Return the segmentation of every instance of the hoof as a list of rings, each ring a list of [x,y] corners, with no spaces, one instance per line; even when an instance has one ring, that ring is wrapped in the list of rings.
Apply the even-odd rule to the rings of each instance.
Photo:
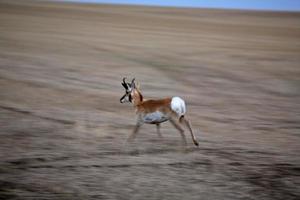
[[[200,146],[199,145],[198,141],[195,140],[193,141],[196,146]]]

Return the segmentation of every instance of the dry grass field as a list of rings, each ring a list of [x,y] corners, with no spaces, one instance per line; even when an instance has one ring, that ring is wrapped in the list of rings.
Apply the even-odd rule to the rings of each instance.
[[[168,199],[172,200],[253,199],[300,199],[300,13],[201,9],[162,8],[156,7],[70,4],[27,1],[2,1],[0,3],[0,199]],[[193,145],[190,136],[187,131],[188,147],[182,147],[180,134],[167,122],[162,125],[163,139],[158,138],[154,125],[144,125],[133,143],[125,143],[135,124],[134,108],[129,104],[120,104],[119,99],[124,92],[120,82],[124,76],[137,79],[145,98],[157,98],[180,95],[187,102],[189,118],[200,144],[198,148]]]

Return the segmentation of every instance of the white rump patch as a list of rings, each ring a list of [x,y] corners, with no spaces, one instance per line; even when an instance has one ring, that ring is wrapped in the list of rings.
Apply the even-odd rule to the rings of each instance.
[[[186,106],[184,100],[179,97],[173,97],[171,101],[171,109],[179,115],[177,116],[181,116],[185,114],[186,112]]]

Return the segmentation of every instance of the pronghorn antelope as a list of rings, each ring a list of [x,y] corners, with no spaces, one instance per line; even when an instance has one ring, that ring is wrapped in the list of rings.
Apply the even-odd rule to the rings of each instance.
[[[157,133],[161,138],[160,127],[160,123],[167,121],[170,121],[173,126],[178,130],[182,138],[184,145],[186,145],[186,140],[183,128],[182,129],[181,124],[185,125],[189,130],[191,134],[193,142],[197,147],[199,145],[193,133],[190,123],[184,116],[186,112],[186,106],[184,101],[179,97],[166,98],[162,99],[154,100],[145,100],[142,95],[139,89],[135,83],[135,79],[132,80],[131,83],[126,82],[124,77],[122,84],[125,89],[125,93],[120,99],[120,103],[131,102],[136,110],[137,118],[137,122],[135,127],[131,135],[129,136],[128,141],[133,140],[138,132],[139,128],[145,123],[150,124],[155,124],[157,128]]]

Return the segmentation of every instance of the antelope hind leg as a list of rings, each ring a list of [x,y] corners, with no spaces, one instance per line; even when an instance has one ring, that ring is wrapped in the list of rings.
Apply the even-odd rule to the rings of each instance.
[[[196,139],[195,135],[193,133],[190,122],[188,121],[190,120],[185,119],[184,116],[182,116],[179,118],[179,122],[182,123],[186,124],[185,125],[189,130],[191,134],[193,142],[196,146],[199,146],[199,144],[197,140]]]
[[[169,119],[169,120],[174,127],[178,130],[181,135],[183,143],[186,147],[187,144],[186,138],[184,132],[184,131],[180,125],[172,118]]]

